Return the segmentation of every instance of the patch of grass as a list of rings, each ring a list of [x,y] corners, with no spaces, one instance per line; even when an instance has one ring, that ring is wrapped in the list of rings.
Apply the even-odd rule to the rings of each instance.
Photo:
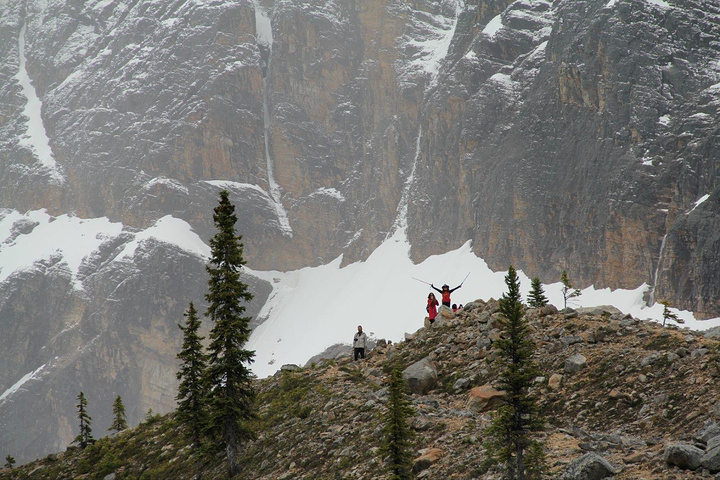
[[[657,351],[668,351],[677,349],[683,345],[683,341],[673,335],[665,336],[660,335],[656,335],[650,339],[645,345],[644,348],[648,350]]]

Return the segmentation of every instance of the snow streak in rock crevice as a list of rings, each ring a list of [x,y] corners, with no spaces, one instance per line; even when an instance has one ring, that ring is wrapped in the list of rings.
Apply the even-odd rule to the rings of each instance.
[[[657,286],[659,272],[661,265],[662,261],[667,238],[667,234],[665,234],[662,239],[658,260],[654,274],[653,279],[653,283],[650,288],[650,292],[649,299],[647,303],[648,307],[654,305],[656,300],[655,293]]]
[[[42,103],[33,86],[26,68],[25,41],[26,25],[22,25],[18,39],[19,70],[14,78],[20,84],[22,94],[27,100],[22,114],[27,118],[25,134],[20,139],[19,144],[33,151],[42,166],[43,172],[48,174],[54,183],[61,183],[65,180],[59,169],[52,152],[42,118]]]
[[[33,379],[38,379],[41,371],[45,368],[46,364],[45,364],[33,371],[25,375],[3,393],[0,397],[0,404],[7,400],[15,393],[27,382]]]
[[[287,213],[282,203],[281,193],[281,189],[274,176],[274,163],[270,151],[270,138],[271,118],[269,104],[269,95],[268,76],[270,69],[273,39],[271,22],[269,16],[257,2],[254,3],[257,40],[259,47],[267,49],[267,62],[264,67],[263,84],[263,126],[265,157],[268,181],[268,185],[280,228],[284,235],[292,237],[293,233]]]
[[[432,29],[432,34],[426,36],[423,41],[415,40],[407,42],[420,48],[420,55],[410,63],[415,68],[419,68],[430,76],[425,91],[429,91],[435,83],[438,76],[441,63],[447,56],[457,27],[459,17],[464,7],[464,0],[456,0],[454,19],[443,19],[435,18],[434,22],[437,26]],[[397,210],[397,215],[392,228],[388,233],[387,238],[391,237],[398,231],[406,232],[410,192],[414,180],[418,160],[421,153],[422,121],[419,117],[419,125],[416,140],[416,148],[410,173],[405,182],[405,186]]]
[[[408,224],[408,218],[407,220],[410,192],[410,190],[414,180],[417,164],[421,151],[422,126],[419,126],[416,141],[416,148],[411,171],[406,180],[397,211],[397,217],[391,230],[388,234],[386,240],[394,235],[398,231],[402,231],[404,236],[406,232]]]

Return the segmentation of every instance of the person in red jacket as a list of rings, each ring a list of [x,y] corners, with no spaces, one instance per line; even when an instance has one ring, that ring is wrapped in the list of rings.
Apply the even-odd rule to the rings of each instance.
[[[432,291],[428,296],[427,305],[426,309],[428,313],[428,318],[430,323],[433,324],[438,313],[437,308],[439,304]]]
[[[437,291],[442,294],[442,305],[449,307],[451,306],[451,300],[450,294],[454,291],[458,289],[462,286],[462,283],[456,287],[451,290],[447,284],[442,286],[442,290],[439,289],[432,284],[431,283],[431,287]]]

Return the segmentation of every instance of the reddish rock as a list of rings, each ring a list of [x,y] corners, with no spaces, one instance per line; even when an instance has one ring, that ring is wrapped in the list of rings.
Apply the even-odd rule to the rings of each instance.
[[[413,471],[417,473],[428,468],[432,465],[439,461],[444,455],[444,451],[440,449],[436,448],[432,448],[421,451],[421,456],[417,458],[413,461]]]
[[[497,390],[490,385],[482,385],[484,386],[475,387],[469,392],[469,396],[467,404],[467,408],[478,412],[484,412],[496,409],[502,404],[503,399],[506,395],[504,391]]]

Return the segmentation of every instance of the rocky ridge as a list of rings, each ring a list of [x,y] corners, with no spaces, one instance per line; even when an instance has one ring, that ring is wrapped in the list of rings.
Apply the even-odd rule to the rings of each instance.
[[[423,328],[395,346],[381,340],[365,361],[352,362],[348,353],[303,367],[287,365],[273,377],[258,381],[259,437],[244,453],[242,478],[266,479],[383,478],[383,460],[377,456],[380,429],[379,416],[387,397],[386,382],[390,365],[396,362],[406,368],[404,375],[416,389],[411,398],[417,413],[410,422],[417,435],[415,468],[419,478],[493,479],[497,476],[481,470],[483,432],[502,393],[491,388],[502,366],[492,341],[499,336],[497,302],[472,301],[458,315],[445,308],[434,326]],[[714,478],[706,469],[692,470],[676,461],[677,444],[686,444],[697,452],[713,451],[720,428],[720,401],[716,386],[720,373],[720,342],[696,333],[662,326],[619,314],[611,306],[558,313],[553,307],[527,310],[542,376],[537,378],[534,389],[548,423],[542,437],[553,476],[571,479],[604,477],[582,476],[599,468],[618,479],[671,479]],[[83,453],[75,449],[10,470],[0,471],[0,478],[154,478],[158,477],[191,478],[187,449],[170,417],[151,417],[137,428],[103,440]],[[205,478],[221,478],[225,472],[219,458],[207,457]]]

